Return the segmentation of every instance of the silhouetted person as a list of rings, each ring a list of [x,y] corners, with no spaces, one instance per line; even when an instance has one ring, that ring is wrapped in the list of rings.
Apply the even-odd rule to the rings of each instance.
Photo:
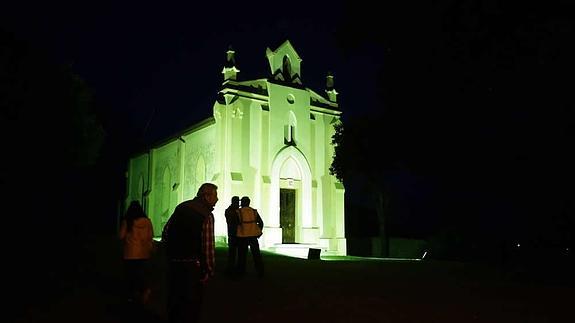
[[[119,237],[123,243],[123,256],[125,271],[125,276],[128,301],[135,302],[143,304],[147,303],[151,291],[148,277],[149,263],[154,247],[152,223],[145,213],[139,201],[132,201],[129,206],[121,223]]]
[[[212,211],[218,200],[217,193],[217,186],[210,183],[203,183],[199,189],[196,198],[182,202],[178,205],[163,229],[162,240],[166,245],[166,254],[168,262],[168,323],[190,323],[199,321],[203,294],[203,289],[209,278],[214,275],[215,248],[214,239],[214,219]]]
[[[237,241],[238,211],[240,204],[240,200],[239,196],[233,196],[231,199],[231,203],[225,211],[225,215],[227,226],[228,234],[228,253],[226,273],[229,274],[233,274],[237,266],[236,262],[238,246]]]
[[[250,201],[249,197],[245,196],[241,198],[241,207],[238,211],[238,224],[237,228],[238,254],[237,273],[238,277],[242,277],[245,273],[246,266],[247,248],[249,246],[253,259],[255,268],[259,278],[264,277],[264,266],[259,246],[258,239],[261,235],[264,224],[256,209],[250,207]]]

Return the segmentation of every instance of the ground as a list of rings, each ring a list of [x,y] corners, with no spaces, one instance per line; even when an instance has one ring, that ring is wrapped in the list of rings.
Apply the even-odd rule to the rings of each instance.
[[[485,265],[439,261],[395,261],[358,258],[346,261],[309,260],[264,253],[266,277],[258,280],[249,260],[248,276],[240,281],[231,280],[221,273],[225,265],[225,248],[220,247],[216,255],[217,274],[207,288],[202,322],[332,322],[459,322],[569,322],[571,317],[571,298],[575,290],[573,284],[555,280],[524,279],[520,267],[499,268]],[[26,312],[18,315],[13,322],[79,322],[83,323],[110,322],[165,322],[165,293],[163,255],[159,251],[154,258],[153,295],[148,308],[128,307],[122,296],[122,281],[119,243],[112,237],[92,238],[83,248],[83,257],[79,260],[77,277],[71,277],[64,292],[30,306]]]

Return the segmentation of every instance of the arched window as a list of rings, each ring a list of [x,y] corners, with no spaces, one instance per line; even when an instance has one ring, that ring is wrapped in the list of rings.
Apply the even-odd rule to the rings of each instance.
[[[291,81],[292,76],[291,73],[291,63],[289,58],[287,55],[283,57],[283,75],[285,80],[287,81]]]
[[[144,179],[142,174],[140,174],[138,181],[138,187],[137,196],[133,197],[132,200],[134,200],[134,199],[139,201],[141,205],[145,207],[144,200],[144,195],[145,191],[144,186]]]
[[[284,143],[287,145],[294,145],[295,147],[295,140],[297,121],[295,115],[291,110],[288,114],[287,120],[287,124],[284,125]]]
[[[195,176],[196,184],[194,194],[195,194],[201,185],[202,184],[206,181],[206,165],[203,156],[199,156],[197,162],[195,170]]]
[[[172,192],[171,183],[171,173],[169,167],[165,167],[163,174],[161,186],[160,199],[160,213],[162,225],[162,228],[170,216],[169,212],[170,204],[171,190]]]

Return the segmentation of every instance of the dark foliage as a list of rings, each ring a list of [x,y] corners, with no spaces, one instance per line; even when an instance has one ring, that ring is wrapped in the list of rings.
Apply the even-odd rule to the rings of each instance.
[[[570,147],[575,139],[575,109],[570,80],[574,72],[573,20],[574,6],[568,1],[557,1],[535,6],[527,3],[519,4],[495,1],[447,1],[431,2],[413,11],[412,3],[385,2],[378,11],[349,2],[347,20],[339,30],[340,46],[350,57],[366,50],[377,50],[382,57],[372,65],[380,74],[377,90],[381,99],[376,108],[381,114],[380,118],[373,116],[364,120],[344,120],[345,132],[359,123],[358,131],[368,130],[365,139],[351,132],[350,139],[335,137],[355,165],[346,165],[336,157],[334,168],[342,168],[343,179],[357,169],[366,173],[367,179],[381,178],[384,168],[370,167],[369,160],[375,159],[374,146],[384,157],[383,166],[390,160],[402,165],[418,178],[413,189],[424,181],[429,197],[415,218],[427,219],[427,236],[441,249],[452,258],[462,257],[472,249],[495,254],[514,241],[535,241],[539,244],[573,246],[574,220],[573,159]],[[399,195],[388,192],[392,206]],[[362,157],[367,146],[372,153]]]
[[[90,204],[97,202],[98,176],[97,165],[105,133],[95,112],[95,101],[89,88],[69,67],[58,64],[39,48],[24,41],[16,35],[0,29],[0,136],[2,143],[3,154],[0,160],[0,186],[2,190],[7,227],[4,231],[7,245],[6,266],[12,300],[21,305],[26,304],[17,302],[21,298],[28,298],[33,302],[32,295],[40,297],[45,290],[55,291],[66,286],[58,286],[59,280],[74,271],[79,239],[84,226],[96,225],[97,220],[89,221],[94,214]]]

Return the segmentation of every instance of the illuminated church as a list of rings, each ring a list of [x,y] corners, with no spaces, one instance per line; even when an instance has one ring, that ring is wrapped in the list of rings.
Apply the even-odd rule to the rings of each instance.
[[[301,59],[289,41],[285,41],[278,49],[265,51],[271,72],[267,77],[248,81],[238,81],[239,70],[236,65],[234,51],[229,48],[222,72],[224,81],[213,106],[213,116],[195,125],[130,159],[127,172],[127,206],[131,200],[140,200],[153,222],[155,235],[159,236],[164,225],[178,203],[194,197],[199,186],[206,181],[217,185],[219,200],[214,211],[216,240],[220,243],[225,242],[227,232],[224,211],[229,205],[232,196],[250,196],[252,207],[257,208],[265,223],[264,234],[259,240],[263,250],[300,256],[307,255],[310,248],[321,249],[322,255],[346,255],[344,208],[344,187],[329,171],[334,151],[331,141],[335,126],[340,120],[341,114],[332,75],[327,76],[325,90],[320,94],[304,86],[301,80]]]

